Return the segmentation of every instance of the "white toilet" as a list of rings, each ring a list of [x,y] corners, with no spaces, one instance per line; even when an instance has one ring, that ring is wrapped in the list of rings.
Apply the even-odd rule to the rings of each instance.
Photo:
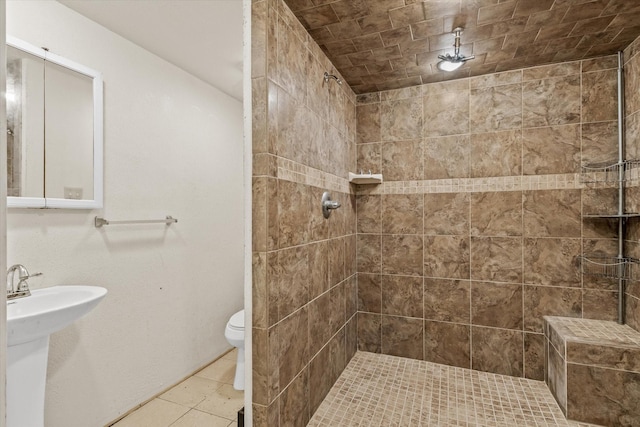
[[[235,377],[233,386],[237,390],[244,390],[245,377],[244,370],[244,310],[242,310],[232,315],[227,324],[225,330],[225,336],[227,340],[232,346],[237,347],[237,363]]]

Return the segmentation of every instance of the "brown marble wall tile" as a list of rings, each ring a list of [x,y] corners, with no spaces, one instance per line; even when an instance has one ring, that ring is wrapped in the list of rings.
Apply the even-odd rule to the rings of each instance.
[[[537,67],[527,68],[523,70],[523,81],[538,80],[554,77],[559,77],[580,74],[581,63],[577,61],[575,62],[570,62],[557,64],[545,65]]]
[[[253,327],[267,328],[269,326],[269,310],[275,310],[277,315],[277,300],[271,302],[271,306],[269,297],[270,295],[269,283],[267,279],[267,253],[261,252],[253,252],[252,257],[252,312],[252,321]],[[272,294],[277,298],[277,292],[271,290]]]
[[[329,272],[328,247],[326,241],[323,241],[308,245],[308,268],[309,273],[306,280],[309,282],[308,286],[309,298],[310,300],[318,296],[329,289]]]
[[[279,384],[280,390],[283,390],[302,370],[309,360],[308,321],[308,309],[304,307],[276,325],[278,337],[278,346]]]
[[[576,173],[580,171],[580,151],[581,145],[579,124],[532,128],[523,132],[523,175],[536,175],[570,173]]]
[[[357,316],[357,336],[358,350],[376,353],[381,353],[381,330],[382,316],[379,314],[375,314],[359,312]]]
[[[616,238],[617,234],[617,220],[609,218],[583,218],[583,227],[582,238],[611,239]]]
[[[618,64],[618,60],[617,55],[610,55],[608,56],[601,57],[585,60],[582,61],[582,72],[584,73],[592,71],[597,71],[609,69],[617,69]]]
[[[471,133],[478,133],[493,132],[501,130],[516,129],[522,127],[522,109],[523,101],[522,92],[523,90],[521,84],[513,84],[511,85],[496,86],[487,88],[473,89],[470,92],[470,127]]]
[[[383,315],[381,331],[382,341],[381,352],[386,354],[423,360],[423,344],[424,338],[423,323],[422,319]]]
[[[543,381],[544,379],[545,362],[544,357],[544,348],[545,340],[544,335],[540,334],[524,333],[524,376],[525,378]]]
[[[617,125],[617,121],[604,121],[606,122],[588,123],[582,123],[582,163],[596,163],[609,161],[613,159],[617,159],[617,138],[618,132]]]
[[[301,427],[306,426],[310,418],[309,397],[309,374],[308,369],[303,370],[282,393],[280,397],[280,425],[284,426]]]
[[[537,238],[524,238],[524,283],[538,285],[572,287],[581,287],[581,276],[576,266],[576,258],[581,252],[581,239]]]
[[[265,275],[266,285],[267,299],[266,303],[268,304],[267,312],[268,318],[268,325],[271,326],[275,325],[280,319],[280,268],[279,252],[266,252],[266,271]]]
[[[382,146],[381,153],[382,167],[381,171],[384,177],[385,181],[398,181],[419,180],[423,179],[424,169],[423,143],[421,139],[416,140],[385,142]]]
[[[349,362],[358,350],[358,328],[357,313],[349,320],[345,326],[345,364],[348,364]]]
[[[481,282],[471,281],[471,321],[473,325],[491,326],[494,327],[512,329],[522,329],[523,321],[523,292],[521,284],[494,283],[488,282]]]
[[[521,175],[522,171],[522,133],[520,129],[506,131],[476,134],[472,134],[470,140],[470,177],[485,177]]]
[[[469,325],[432,321],[425,320],[424,325],[425,330],[424,335],[424,359],[431,362],[438,363],[465,368],[471,368],[471,353],[470,342],[471,334]]]
[[[360,311],[376,313],[381,313],[382,302],[382,289],[381,285],[382,277],[378,274],[376,275],[372,274],[358,273],[358,310]]]
[[[373,273],[381,273],[382,253],[382,249],[381,245],[382,243],[380,235],[367,234],[357,234],[357,246],[358,250],[357,259],[358,272]]]
[[[424,139],[424,179],[466,178],[470,176],[470,148],[468,135],[454,135],[456,136],[434,137]]]
[[[640,212],[640,187],[626,187],[625,190],[625,208],[626,212]]]
[[[638,96],[638,90],[640,90],[640,56],[636,55],[628,60],[624,66],[625,88],[625,105],[626,115],[629,115],[640,110],[640,96]]]
[[[333,239],[329,241],[329,252],[328,256],[329,262],[329,283],[330,287],[335,285],[345,279],[345,242],[343,238],[338,239]]]
[[[604,291],[592,289],[583,289],[583,317],[585,318],[603,320],[616,321],[618,318],[618,292],[612,291]]]
[[[497,192],[471,193],[471,236],[522,236],[522,192]]]
[[[345,244],[345,277],[349,278],[357,273],[357,238],[355,234],[351,234],[344,238]]]
[[[537,191],[523,191],[523,213],[524,235],[528,237],[581,237],[581,194],[580,190],[541,190]]]
[[[265,76],[266,72],[266,55],[267,33],[267,1],[257,1],[252,3],[251,8],[251,66],[252,64],[251,74],[252,78]]]
[[[282,250],[278,254],[278,305],[279,319],[282,319],[297,310],[309,301],[309,246],[304,246]]]
[[[522,93],[523,108],[522,112],[523,128],[575,123],[579,123],[581,118],[580,113],[581,106],[580,91],[580,75],[571,75],[564,77],[559,77],[527,82],[522,85]]]
[[[424,133],[422,134],[426,137],[440,137],[448,135],[456,135],[469,133],[469,83],[465,80],[457,80],[449,82],[436,83],[423,86]]]
[[[331,306],[331,300],[329,292],[326,292],[308,304],[308,315],[309,319],[308,324],[309,329],[308,336],[309,355],[312,357],[326,344],[331,337],[331,324],[326,320],[330,318]]]
[[[421,277],[382,275],[382,313],[391,315],[422,318],[423,314],[423,278]]]
[[[524,285],[524,330],[539,333],[543,333],[543,316],[582,317],[582,294],[581,289]]]
[[[423,119],[422,106],[422,100],[419,98],[412,98],[402,100],[381,102],[381,139],[387,141],[416,139],[422,136]]]
[[[282,89],[278,87],[277,94],[277,109],[275,113],[276,121],[269,120],[268,126],[274,126],[276,139],[275,155],[308,165],[311,159],[314,163],[323,159],[311,158],[310,151],[317,151],[322,141],[322,133],[318,132],[323,126],[322,119],[312,112],[300,101],[295,99]]]
[[[253,425],[256,427],[268,427],[275,426],[279,425],[279,400],[277,400],[268,406],[253,403],[252,407],[253,411]]]
[[[618,347],[607,345],[598,345],[595,343],[587,343],[573,342],[569,341],[567,344],[567,361],[573,363],[635,372],[640,374],[640,349],[632,346]]]
[[[325,323],[328,320],[330,330],[332,335],[336,334],[344,325],[346,321],[345,312],[346,314],[346,305],[345,282],[333,287],[329,292],[330,302],[330,310],[328,319],[325,319]]]
[[[546,346],[547,367],[546,380],[547,385],[555,398],[564,414],[567,415],[567,379],[566,366],[563,357],[556,349],[556,348],[547,341]]]
[[[625,320],[627,324],[635,330],[640,331],[640,299],[637,298],[631,295],[627,295],[625,302],[625,310],[626,316]]]
[[[277,376],[277,371],[272,371],[269,363],[275,363],[269,357],[269,338],[267,329],[257,328],[252,328],[252,344],[254,351],[252,359],[252,375],[253,389],[256,398],[254,402],[267,406],[270,402],[270,387],[278,381],[273,378]],[[256,353],[262,355],[261,357],[255,357]]]
[[[409,235],[382,235],[382,274],[392,274],[422,276],[423,272],[423,236]]]
[[[469,324],[471,319],[470,310],[470,282],[467,280],[454,280],[446,279],[424,278],[424,318],[438,321],[455,322]]]
[[[613,214],[617,212],[617,196],[618,190],[614,188],[586,188],[582,190],[582,200],[583,206],[582,210],[584,215],[589,214]]]
[[[309,211],[307,207],[310,205],[310,197],[308,189],[304,185],[282,180],[278,180],[278,221],[279,247],[282,248],[303,244],[309,242],[310,232]]]
[[[582,78],[582,118],[583,122],[598,122],[617,119],[617,70],[606,70],[595,72],[583,73]]]
[[[586,366],[569,363],[567,367],[567,414],[568,418],[580,421],[602,425],[636,425],[640,417],[640,408],[637,403],[640,399],[640,391],[637,386],[640,381],[640,374],[636,373]]]
[[[400,195],[390,194],[382,195],[382,233],[389,234],[423,234],[423,216],[424,196],[421,194],[404,194]]]
[[[381,143],[374,143],[370,144],[357,145],[357,171],[368,171],[370,170],[374,173],[378,173],[382,170],[381,151]]]
[[[357,125],[356,130],[358,143],[364,143],[377,142],[381,141],[380,126],[380,104],[378,103],[371,104],[359,105],[356,108],[356,121]]]
[[[252,79],[252,153],[255,154],[268,152],[267,112],[267,81],[264,77]]]
[[[472,336],[472,368],[481,371],[513,376],[522,376],[523,372],[523,333],[519,331],[472,326],[471,334]]]
[[[274,79],[279,85],[287,90],[291,95],[300,100],[304,100],[306,96],[308,69],[309,66],[306,45],[306,41],[298,37],[282,19],[278,23],[277,38],[278,36],[277,49],[277,74]]]
[[[512,71],[499,73],[495,73],[483,75],[476,77],[469,78],[471,89],[484,88],[505,85],[510,84],[521,83],[523,78],[523,70],[516,70],[518,71]],[[524,70],[526,74],[527,69]]]
[[[625,119],[625,133],[626,137],[625,142],[625,150],[627,158],[632,158],[630,159],[638,158],[640,151],[640,143],[637,142],[640,141],[640,111],[627,116]]]
[[[458,279],[469,279],[470,269],[470,244],[468,236],[424,236],[424,247],[429,249],[424,253],[424,276],[429,277],[449,278]]]
[[[470,221],[469,206],[471,195],[464,193],[432,193],[424,195],[424,233],[427,235],[465,235],[469,233]]]
[[[470,268],[472,280],[479,280],[518,283],[522,281],[522,239],[515,237],[471,237],[471,247]]]
[[[331,388],[333,384],[331,376],[328,373],[330,369],[330,349],[328,345],[312,359],[309,365],[309,400],[311,413],[314,413]]]

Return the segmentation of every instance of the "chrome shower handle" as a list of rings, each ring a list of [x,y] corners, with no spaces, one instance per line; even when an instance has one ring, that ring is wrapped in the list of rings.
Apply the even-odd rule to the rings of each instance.
[[[324,192],[322,198],[322,209],[324,218],[328,219],[330,215],[332,210],[339,208],[341,205],[339,202],[331,200],[331,197],[329,192]]]

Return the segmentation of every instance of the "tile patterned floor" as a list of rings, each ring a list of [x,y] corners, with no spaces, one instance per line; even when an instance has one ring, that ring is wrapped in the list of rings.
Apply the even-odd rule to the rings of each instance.
[[[543,382],[488,373],[392,356],[362,352],[358,352],[351,361],[310,421],[308,427],[344,427],[441,426],[552,426],[575,427],[590,425],[566,420],[547,387]]]
[[[116,423],[111,427],[236,427],[237,411],[244,406],[244,392],[233,389],[237,352],[233,350],[184,381],[144,405]]]

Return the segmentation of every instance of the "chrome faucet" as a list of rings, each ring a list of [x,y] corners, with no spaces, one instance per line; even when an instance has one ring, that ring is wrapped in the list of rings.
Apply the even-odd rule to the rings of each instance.
[[[7,272],[7,300],[29,296],[31,295],[27,281],[30,277],[40,276],[42,273],[29,274],[28,270],[22,264],[17,264],[10,267]],[[18,282],[17,287],[14,287],[15,272],[18,271]]]

